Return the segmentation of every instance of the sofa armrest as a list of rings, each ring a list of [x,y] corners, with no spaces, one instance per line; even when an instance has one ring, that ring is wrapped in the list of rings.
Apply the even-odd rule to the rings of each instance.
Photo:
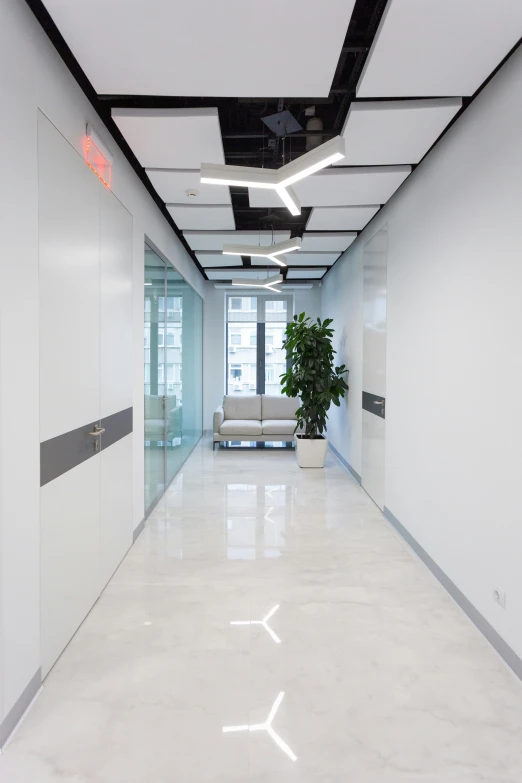
[[[224,411],[223,406],[219,406],[214,413],[213,420],[213,431],[216,435],[220,433],[220,428],[224,421]]]

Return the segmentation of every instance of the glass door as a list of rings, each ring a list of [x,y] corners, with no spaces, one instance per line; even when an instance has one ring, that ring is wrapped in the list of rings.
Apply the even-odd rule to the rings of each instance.
[[[166,437],[165,441],[166,457],[166,484],[168,485],[181,466],[184,460],[182,442],[184,425],[183,416],[182,372],[183,358],[183,316],[184,304],[183,291],[186,284],[180,274],[171,266],[167,264],[166,275],[165,323],[166,332],[165,345],[165,380],[164,395],[166,426]]]
[[[179,273],[146,245],[145,250],[144,312],[144,396],[145,411],[144,434],[145,462],[145,513],[149,512],[164,491],[202,435],[202,375],[203,303],[201,297],[190,287]]]
[[[153,251],[145,247],[144,312],[144,450],[145,472],[145,511],[149,510],[165,490],[165,419],[164,410],[165,372],[165,357],[164,353],[166,328],[165,319],[165,264]]]
[[[182,371],[183,393],[183,432],[182,441],[183,459],[187,458],[201,436],[202,432],[202,386],[203,382],[202,369],[203,302],[200,296],[183,281],[182,295],[183,313],[183,364]]]

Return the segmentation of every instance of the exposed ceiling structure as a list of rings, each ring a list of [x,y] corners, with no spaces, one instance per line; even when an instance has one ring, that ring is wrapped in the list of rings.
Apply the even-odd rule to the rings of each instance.
[[[286,281],[319,280],[402,184],[521,39],[522,31],[522,1],[516,0],[329,0],[325,3],[297,0],[226,0],[150,0],[146,3],[128,3],[123,14],[119,0],[92,0],[88,5],[58,0],[26,0],[206,277],[224,283],[249,274],[255,279],[282,271]],[[200,165],[206,163],[277,169],[336,136],[344,137],[346,155],[341,161],[296,183],[293,189],[301,204],[301,214],[293,217],[274,190],[200,183]],[[223,244],[268,246],[292,237],[302,237],[301,249],[285,256],[287,268],[276,268],[263,257],[222,255]]]

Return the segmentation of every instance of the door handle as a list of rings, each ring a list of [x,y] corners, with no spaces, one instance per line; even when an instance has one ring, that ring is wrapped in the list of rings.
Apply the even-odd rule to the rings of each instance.
[[[104,432],[105,432],[105,428],[101,428],[98,424],[94,424],[94,431],[90,431],[88,434],[94,437],[96,437],[100,435]]]
[[[384,406],[385,402],[385,400],[382,400],[378,401],[374,401],[373,404],[376,405],[380,405]]]

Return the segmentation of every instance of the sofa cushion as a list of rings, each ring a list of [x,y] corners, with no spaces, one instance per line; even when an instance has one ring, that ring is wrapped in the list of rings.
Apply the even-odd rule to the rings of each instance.
[[[262,435],[262,428],[261,421],[250,419],[230,419],[223,422],[220,428],[220,435]]]
[[[225,420],[255,420],[259,422],[261,419],[261,395],[248,395],[244,396],[240,395],[236,396],[226,395],[223,404]]]
[[[293,437],[293,435],[296,425],[296,419],[279,419],[271,420],[267,419],[262,421],[262,428],[263,434],[284,435],[288,434]]]
[[[291,398],[284,396],[262,395],[262,420],[269,420],[282,419],[287,420],[296,418],[296,411],[300,404],[298,398]]]

